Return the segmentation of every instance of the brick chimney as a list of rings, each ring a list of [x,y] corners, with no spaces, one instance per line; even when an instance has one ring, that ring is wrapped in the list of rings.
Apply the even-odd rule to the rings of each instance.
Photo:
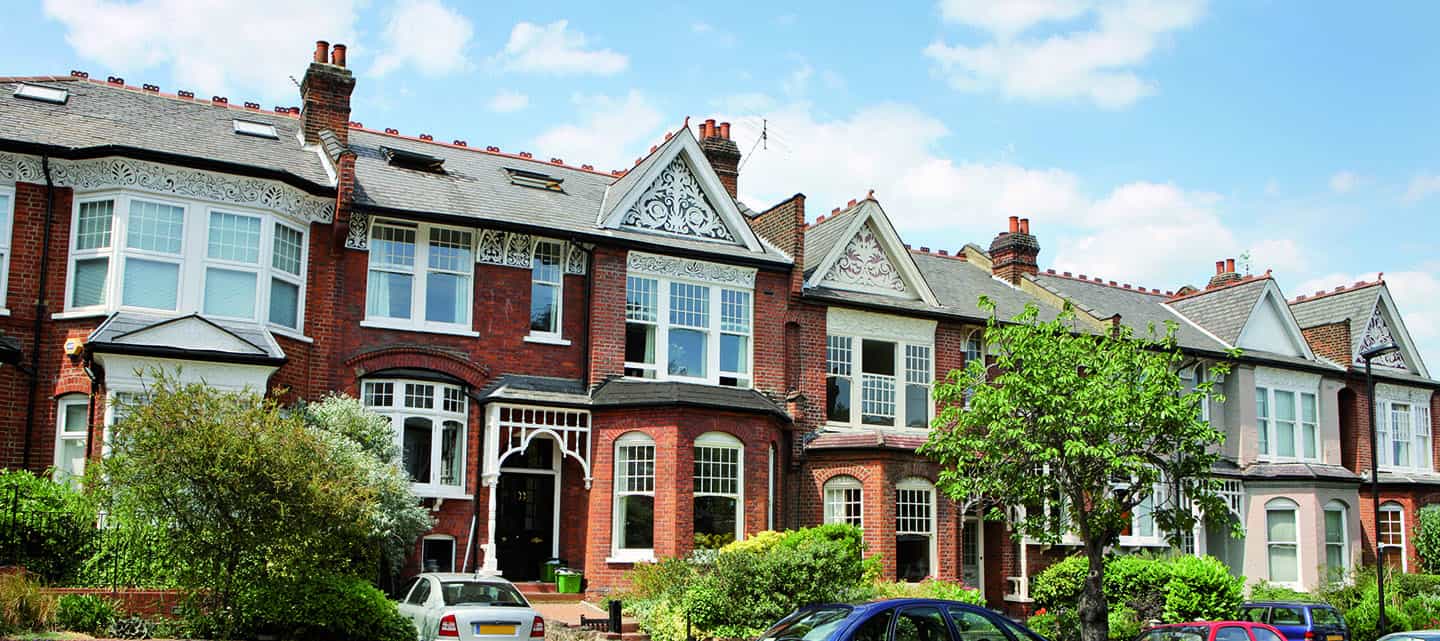
[[[741,156],[738,146],[730,137],[730,123],[722,122],[717,125],[715,119],[707,119],[701,126],[699,139],[701,148],[725,188],[732,198],[737,197],[738,181],[738,168]]]
[[[353,75],[346,67],[346,45],[334,44],[333,51],[327,41],[317,41],[312,62],[306,72],[300,88],[302,104],[301,121],[304,139],[307,144],[319,143],[318,132],[329,129],[343,144],[347,144],[350,118],[350,100],[355,82]]]
[[[1240,281],[1241,277],[1236,270],[1235,258],[1215,261],[1215,274],[1208,283],[1206,289],[1211,289],[1229,283]]]
[[[1023,274],[1035,274],[1039,271],[1037,259],[1040,247],[1036,238],[1030,232],[1028,219],[1010,215],[1008,231],[998,234],[990,245],[989,252],[992,263],[992,274],[1017,285]]]

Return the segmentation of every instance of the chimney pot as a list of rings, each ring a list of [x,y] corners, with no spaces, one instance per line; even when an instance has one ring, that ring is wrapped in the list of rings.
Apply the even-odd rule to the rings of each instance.
[[[337,44],[332,50],[328,41],[317,40],[312,60],[300,84],[300,93],[303,109],[294,110],[300,117],[302,138],[305,143],[316,144],[320,143],[319,132],[327,130],[331,131],[342,145],[348,145],[351,96],[355,82],[353,75],[345,66],[345,45]]]
[[[729,123],[721,123],[717,125],[714,118],[705,120],[702,130],[701,150],[730,197],[735,198],[738,193],[738,178],[741,153],[737,145],[729,139]]]
[[[1226,261],[1226,272],[1236,272],[1235,258],[1227,258]]]
[[[1029,222],[1028,218],[1021,218],[1019,221],[1019,231],[1026,234],[1030,233],[1029,228]]]
[[[1216,275],[1224,273],[1224,261],[1220,260],[1215,262],[1215,271]]]
[[[704,120],[704,127],[705,137],[710,137],[714,135],[717,120],[711,118]]]
[[[328,63],[329,43],[323,40],[317,40],[314,53],[313,61],[317,63]]]
[[[720,128],[719,132],[719,136],[724,139],[730,139],[730,123],[726,122],[722,122],[719,126]]]
[[[1019,216],[1010,216],[1008,220],[1009,220],[1009,233],[1013,234],[1020,232],[1019,221]]]
[[[333,48],[332,60],[332,64],[341,67],[346,67],[346,55],[347,47],[343,44],[335,44]]]

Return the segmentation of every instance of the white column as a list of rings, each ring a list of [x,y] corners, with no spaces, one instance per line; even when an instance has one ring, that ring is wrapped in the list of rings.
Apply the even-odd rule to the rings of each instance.
[[[491,575],[499,575],[496,553],[496,517],[499,468],[498,462],[499,432],[499,406],[491,405],[487,408],[485,421],[484,466],[481,477],[482,482],[487,488],[488,503],[485,544],[480,545],[485,559],[477,573]]]

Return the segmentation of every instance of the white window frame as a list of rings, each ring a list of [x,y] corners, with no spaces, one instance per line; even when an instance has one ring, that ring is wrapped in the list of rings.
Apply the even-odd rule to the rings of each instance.
[[[441,570],[441,572],[459,572],[455,564],[458,545],[455,537],[447,534],[429,534],[422,537],[420,552],[422,569],[421,567],[422,572],[429,572],[423,567],[424,561],[424,541],[444,541],[450,543],[450,555],[449,570]]]
[[[566,247],[564,243],[557,241],[537,238],[531,247],[531,280],[532,286],[531,303],[533,307],[533,292],[536,284],[553,287],[555,292],[554,301],[554,331],[549,332],[537,330],[532,327],[524,340],[528,342],[569,345],[569,341],[563,338],[564,281],[565,277]],[[557,278],[553,281],[541,280],[535,267],[536,257],[542,247],[554,248],[558,260],[556,267]],[[529,318],[527,313],[527,323]]]
[[[1434,469],[1430,404],[1411,399],[1405,400],[1378,397],[1376,411],[1377,431],[1378,467],[1383,470],[1408,472],[1431,473]],[[1408,422],[1405,441],[1409,448],[1409,465],[1395,464],[1394,448],[1398,441],[1397,412],[1396,406],[1405,406]]]
[[[980,360],[983,364],[985,356],[985,344],[983,338],[983,330],[979,329],[974,329],[967,334],[964,345],[965,367],[973,360]]]
[[[928,554],[928,579],[938,576],[938,534],[937,530],[938,520],[935,486],[927,480],[919,477],[909,477],[897,482],[895,486],[896,523],[895,534],[897,538],[902,535],[921,535],[929,537]],[[922,492],[928,493],[928,531],[902,528],[901,524],[907,519],[914,520],[919,517],[902,515],[901,508],[902,504],[917,505],[925,505],[914,501],[907,502],[901,501],[901,492]],[[898,577],[898,551],[897,553],[897,581]]]
[[[620,547],[624,525],[621,514],[621,502],[624,497],[634,495],[652,497],[652,505],[656,494],[657,450],[656,443],[652,437],[643,432],[630,431],[615,439],[613,446],[613,456],[611,554],[607,562],[629,563],[640,562],[651,562],[655,561],[654,548],[630,548]],[[651,471],[649,489],[630,490],[626,486],[626,481],[630,478],[622,467],[620,452],[624,447],[650,447],[650,459]],[[656,520],[652,507],[652,547],[656,536],[655,530]]]
[[[1168,503],[1170,487],[1163,477],[1152,485],[1150,494],[1132,509],[1130,516],[1130,526],[1131,534],[1119,536],[1119,546],[1124,547],[1168,547],[1169,543],[1155,518],[1156,511]],[[1128,489],[1133,483],[1112,483],[1112,488],[1117,490]],[[1141,525],[1148,525],[1149,534],[1140,533]]]
[[[13,230],[15,226],[16,192],[13,185],[0,185],[0,199],[5,199],[0,205],[0,316],[8,316],[10,312],[7,306],[9,271],[12,256]]]
[[[84,469],[88,464],[88,459],[83,463],[78,475],[67,468],[69,462],[61,459],[62,446],[69,442],[78,442],[87,459],[91,419],[89,415],[90,407],[90,397],[83,394],[65,394],[56,401],[56,430],[54,456],[54,473],[52,478],[57,482],[76,482],[84,474]],[[66,431],[66,417],[73,407],[84,413],[86,419],[82,430],[78,433]]]
[[[836,523],[846,523],[864,529],[864,492],[862,482],[854,476],[840,474],[828,478],[822,486],[823,522],[827,524]],[[848,507],[855,507],[855,514],[851,517]]]
[[[1349,509],[1345,503],[1339,500],[1330,500],[1322,509],[1322,532],[1325,538],[1323,543],[1326,562],[1327,579],[1332,578],[1342,578],[1347,576],[1351,565],[1348,515]],[[1331,512],[1340,513],[1340,539],[1337,543],[1330,541],[1330,532],[1328,528],[1328,517]],[[1340,550],[1341,566],[1337,568],[1329,567],[1330,550],[1331,546],[1339,546]]]
[[[401,465],[403,470],[404,420],[411,417],[424,418],[431,421],[430,458],[430,481],[411,482],[411,489],[417,496],[428,497],[469,499],[471,495],[466,492],[467,481],[469,416],[468,397],[464,388],[453,384],[427,380],[395,378],[368,378],[361,381],[361,401],[366,408],[389,419],[394,433],[394,441],[402,453]],[[458,486],[441,482],[444,424],[448,421],[459,422],[461,430],[457,438]],[[432,407],[428,408],[406,406],[406,385],[428,386],[432,388]],[[388,406],[371,403],[373,385],[392,384]],[[459,410],[447,409],[446,391],[458,393]]]
[[[372,242],[380,228],[399,228],[413,231],[415,235],[414,260],[408,273],[412,278],[410,308],[410,318],[405,319],[371,315],[369,309],[370,283],[369,272],[374,269],[375,247],[371,244],[371,255],[367,257],[366,277],[365,318],[360,323],[362,327],[402,330],[476,337],[479,333],[473,330],[475,273],[474,262],[478,232],[472,228],[386,218],[374,218],[371,223],[370,236]],[[459,323],[438,322],[425,320],[428,273],[433,270],[428,266],[431,247],[430,232],[437,229],[470,234],[471,259],[464,267],[470,285],[465,288],[462,308],[466,313],[466,319]],[[402,273],[398,268],[384,267],[384,271]],[[448,270],[434,270],[449,273],[459,273]]]
[[[928,430],[935,414],[934,405],[933,383],[935,379],[936,354],[933,342],[925,342],[888,337],[874,337],[845,333],[828,333],[827,338],[827,377],[850,378],[850,421],[837,421],[829,419],[827,399],[826,421],[829,426],[861,428],[896,428],[908,430]],[[880,379],[890,379],[894,396],[894,414],[890,424],[864,422],[865,377],[863,352],[865,340],[889,343],[895,345],[893,370],[895,374],[890,376],[874,374],[868,375]],[[929,363],[928,382],[922,383],[928,387],[927,395],[926,419],[923,427],[911,427],[907,425],[908,406],[906,392],[912,372],[907,366],[908,356],[912,348],[926,350]],[[849,376],[831,373],[830,344],[833,339],[849,339]]]
[[[1302,581],[1301,569],[1304,565],[1300,534],[1302,529],[1299,506],[1294,500],[1283,497],[1275,497],[1266,502],[1264,508],[1265,514],[1266,558],[1267,564],[1266,568],[1267,578],[1270,582],[1298,590]],[[1291,546],[1295,552],[1295,581],[1279,581],[1274,578],[1271,566],[1273,549],[1282,546]],[[1271,540],[1270,513],[1287,511],[1292,514],[1295,531],[1295,537],[1288,541]]]
[[[1318,389],[1307,389],[1259,384],[1254,388],[1257,399],[1263,394],[1266,400],[1267,415],[1262,415],[1257,411],[1256,430],[1265,430],[1264,439],[1257,441],[1258,459],[1266,461],[1289,461],[1324,462],[1323,439],[1321,434],[1320,399]],[[1295,452],[1293,456],[1282,456],[1278,454],[1279,436],[1277,396],[1279,392],[1291,394],[1293,399],[1292,430]],[[1304,400],[1306,396],[1312,397],[1315,407],[1315,421],[1307,422],[1304,418]],[[1305,429],[1307,425],[1313,426],[1311,445],[1315,453],[1314,457],[1305,455]],[[1264,450],[1259,449],[1260,442],[1267,446]]]
[[[726,286],[704,280],[657,276],[652,274],[628,274],[627,279],[627,301],[630,279],[652,281],[655,286],[654,317],[654,322],[631,319],[627,309],[627,322],[653,326],[655,346],[655,363],[625,362],[625,370],[653,374],[637,376],[627,373],[627,377],[639,380],[678,381],[720,386],[722,378],[733,378],[737,381],[733,387],[744,389],[753,386],[754,370],[754,290],[749,288]],[[674,328],[704,332],[706,339],[706,371],[703,377],[686,376],[671,374],[668,367],[669,333]],[[707,287],[707,315],[705,327],[676,324],[671,322],[671,290],[674,285]],[[724,329],[722,290],[743,294],[747,299],[747,323],[744,331]],[[721,334],[728,334],[746,337],[746,353],[740,361],[746,372],[721,372]]]
[[[78,195],[72,204],[68,248],[64,311],[54,315],[59,319],[103,315],[119,311],[133,311],[160,316],[179,316],[194,313],[267,328],[277,333],[304,340],[305,305],[309,242],[308,226],[262,209],[168,198],[122,190],[106,190]],[[136,200],[177,207],[184,211],[180,254],[126,248],[132,205]],[[178,265],[176,308],[172,310],[123,305],[123,286],[125,261],[132,258]],[[208,258],[209,223],[212,213],[224,213],[260,219],[260,242],[258,262],[253,264]],[[257,283],[252,318],[225,317],[204,313],[205,280],[210,267],[257,273]],[[112,212],[109,246],[97,249],[77,250],[80,209],[83,204],[112,201]],[[104,257],[107,262],[106,280],[102,288],[103,303],[76,307],[73,303],[77,261]],[[278,278],[299,286],[295,328],[268,321],[272,278]],[[291,274],[273,266],[274,238],[276,224],[300,233],[301,257],[300,274]]]
[[[1186,393],[1192,392],[1202,383],[1206,381],[1210,373],[1204,363],[1197,363],[1191,366],[1180,369],[1179,374]],[[1208,424],[1211,420],[1211,396],[1208,392],[1200,402],[1200,419]]]
[[[1376,539],[1380,557],[1377,561],[1377,565],[1383,565],[1385,550],[1390,549],[1398,549],[1401,560],[1401,572],[1408,572],[1408,563],[1406,523],[1404,507],[1395,501],[1382,503],[1379,509],[1379,516],[1376,521]],[[1391,514],[1395,515],[1398,523],[1399,543],[1387,542],[1382,538],[1382,525],[1385,521],[1384,515]]]
[[[722,432],[707,432],[695,438],[692,449],[694,460],[698,463],[702,448],[733,452],[735,459],[735,493],[711,491],[702,492],[697,488],[692,493],[692,531],[693,521],[694,498],[709,496],[729,497],[735,501],[735,525],[734,540],[738,541],[744,539],[745,523],[744,495],[745,475],[745,448],[743,442],[732,435]],[[707,480],[725,480],[717,477],[703,477],[692,475],[693,484],[698,485]]]

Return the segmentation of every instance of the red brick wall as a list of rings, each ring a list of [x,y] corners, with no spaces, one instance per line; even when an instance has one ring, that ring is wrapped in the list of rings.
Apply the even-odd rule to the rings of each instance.
[[[591,297],[589,351],[590,368],[588,385],[594,386],[608,377],[623,375],[624,366],[625,316],[625,295],[628,253],[621,248],[597,247],[592,254],[591,285]]]
[[[1348,319],[1337,322],[1303,329],[1302,334],[1312,350],[1318,355],[1346,366],[1352,361],[1350,328]]]
[[[42,588],[42,592],[59,596],[71,594],[92,595],[115,600],[120,603],[120,611],[124,616],[136,615],[148,618],[172,618],[184,599],[184,592],[177,590],[159,590],[124,588],[113,590],[106,588]]]

